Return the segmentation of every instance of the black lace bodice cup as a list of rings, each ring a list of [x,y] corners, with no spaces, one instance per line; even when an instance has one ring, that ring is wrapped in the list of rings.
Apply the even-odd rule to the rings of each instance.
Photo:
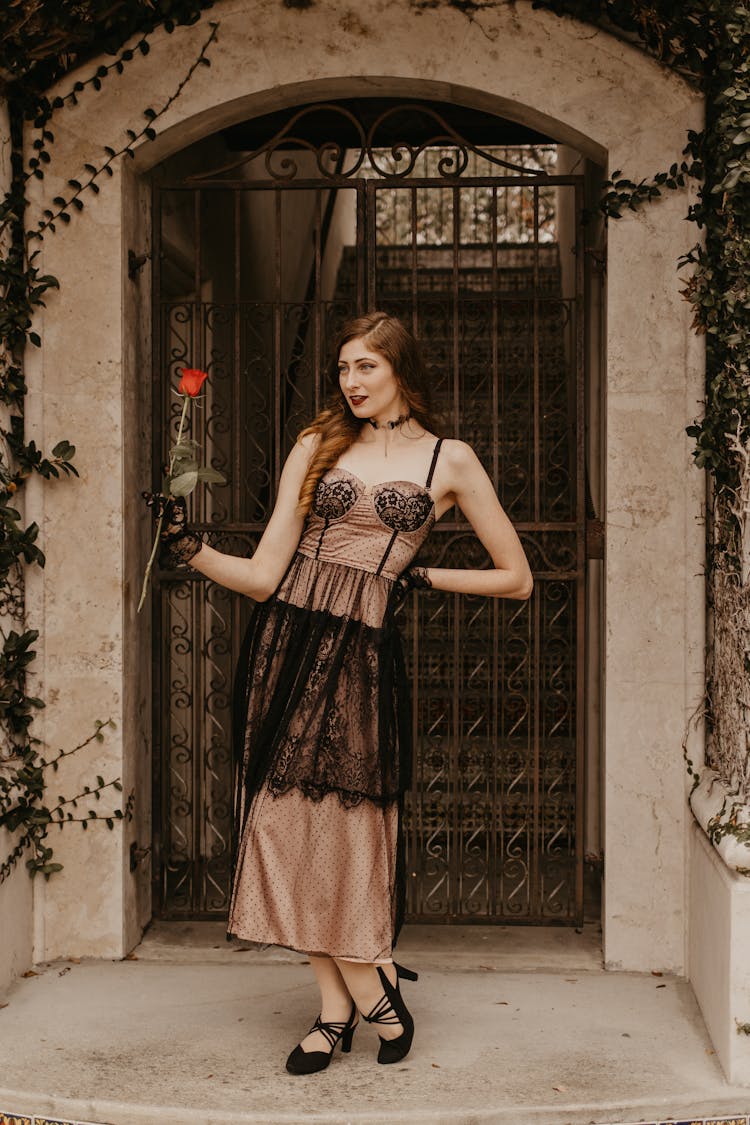
[[[312,506],[315,514],[328,522],[344,517],[358,500],[358,492],[350,481],[339,479],[327,482],[324,478],[319,481],[315,492]]]
[[[425,525],[433,509],[433,502],[427,490],[418,484],[406,481],[382,482],[372,487],[372,499],[374,508],[379,520],[392,531],[403,532],[416,532]],[[318,482],[312,507],[315,514],[328,522],[344,517],[354,506],[365,490],[364,482],[346,470],[336,469],[330,471],[331,475],[344,473],[351,479],[342,479],[339,474],[330,479],[328,473]]]
[[[375,510],[381,522],[394,531],[411,532],[419,530],[429,518],[433,505],[430,495],[419,486],[415,486],[419,491],[408,493],[394,484],[380,486],[374,493],[373,498]]]

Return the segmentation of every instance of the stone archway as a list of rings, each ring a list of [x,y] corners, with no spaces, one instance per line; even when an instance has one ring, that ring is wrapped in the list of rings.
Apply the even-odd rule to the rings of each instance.
[[[44,312],[44,350],[29,357],[29,422],[42,436],[63,427],[79,445],[82,482],[64,494],[29,493],[29,516],[41,523],[47,544],[48,568],[29,584],[44,636],[42,693],[50,700],[43,737],[75,743],[82,713],[114,714],[119,734],[104,747],[107,768],[138,792],[139,816],[122,837],[65,839],[59,846],[66,868],[61,878],[36,889],[37,957],[69,952],[116,955],[132,947],[150,913],[148,887],[130,874],[129,846],[148,841],[149,736],[142,654],[149,646],[148,626],[134,611],[148,532],[134,499],[148,472],[148,268],[128,278],[128,252],[149,253],[149,198],[141,172],[220,127],[280,106],[314,98],[382,92],[405,97],[418,83],[421,96],[462,103],[529,124],[609,168],[622,167],[635,180],[678,158],[687,129],[700,126],[701,101],[683,82],[635,50],[601,32],[527,8],[517,15],[507,7],[482,14],[482,27],[452,9],[411,10],[395,0],[382,4],[376,22],[341,3],[301,10],[225,0],[210,12],[221,24],[212,69],[202,69],[172,108],[158,138],[120,169],[78,222],[45,243],[40,265],[63,284]],[[610,230],[606,308],[605,481],[591,481],[606,517],[608,553],[602,576],[606,623],[600,643],[605,682],[603,719],[606,879],[605,958],[613,967],[680,969],[684,963],[685,805],[680,740],[685,719],[702,688],[702,538],[698,524],[703,480],[688,472],[689,448],[683,429],[702,394],[701,356],[678,292],[675,263],[684,246],[684,197],[677,194]],[[149,104],[160,105],[178,84],[206,35],[203,25],[156,36],[149,56],[134,62],[112,87],[60,117],[55,156],[39,206],[127,126],[148,89]],[[101,889],[88,884],[89,863],[105,873]],[[76,543],[64,532],[75,525]]]

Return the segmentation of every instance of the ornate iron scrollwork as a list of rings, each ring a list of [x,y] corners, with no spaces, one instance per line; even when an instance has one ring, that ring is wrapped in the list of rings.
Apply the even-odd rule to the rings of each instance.
[[[339,103],[331,102],[306,106],[291,115],[288,121],[272,138],[256,149],[217,168],[187,177],[194,184],[223,177],[261,158],[269,179],[281,183],[292,182],[299,175],[299,162],[288,150],[300,150],[312,153],[315,157],[318,174],[328,180],[350,180],[366,168],[382,178],[406,179],[411,176],[422,153],[429,149],[440,148],[447,149],[436,164],[438,176],[446,180],[462,176],[469,165],[470,155],[474,154],[492,166],[511,172],[545,179],[548,175],[547,169],[526,166],[511,162],[490,149],[481,148],[462,136],[431,106],[415,102],[393,106],[381,113],[367,129],[351,109]],[[435,130],[427,139],[413,144],[407,140],[385,143],[382,138],[383,128],[398,115],[417,115],[434,124]],[[317,145],[295,130],[306,119],[322,113],[338,116],[345,132],[355,131],[352,139],[346,143],[331,139]],[[385,151],[393,164],[392,168],[383,164]]]

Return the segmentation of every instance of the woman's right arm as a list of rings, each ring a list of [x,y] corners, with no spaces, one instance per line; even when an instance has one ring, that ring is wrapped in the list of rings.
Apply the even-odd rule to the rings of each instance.
[[[248,558],[223,553],[204,543],[190,561],[190,565],[215,582],[259,601],[265,601],[273,594],[286,571],[300,540],[305,517],[297,511],[300,490],[318,435],[307,435],[296,443],[286,461],[280,478],[278,494],[274,508],[254,555]]]

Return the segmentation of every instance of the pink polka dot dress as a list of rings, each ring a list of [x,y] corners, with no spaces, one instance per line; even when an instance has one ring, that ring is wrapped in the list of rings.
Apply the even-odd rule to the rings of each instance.
[[[424,486],[413,481],[389,481],[369,486],[348,470],[335,466],[321,477],[296,553],[274,596],[256,606],[243,642],[235,686],[234,714],[236,769],[235,838],[228,934],[263,946],[277,945],[303,952],[371,962],[390,960],[403,918],[405,891],[404,852],[401,827],[403,798],[411,779],[411,711],[400,637],[394,618],[398,576],[411,564],[435,523],[434,503],[429,491],[442,439],[437,440]]]

